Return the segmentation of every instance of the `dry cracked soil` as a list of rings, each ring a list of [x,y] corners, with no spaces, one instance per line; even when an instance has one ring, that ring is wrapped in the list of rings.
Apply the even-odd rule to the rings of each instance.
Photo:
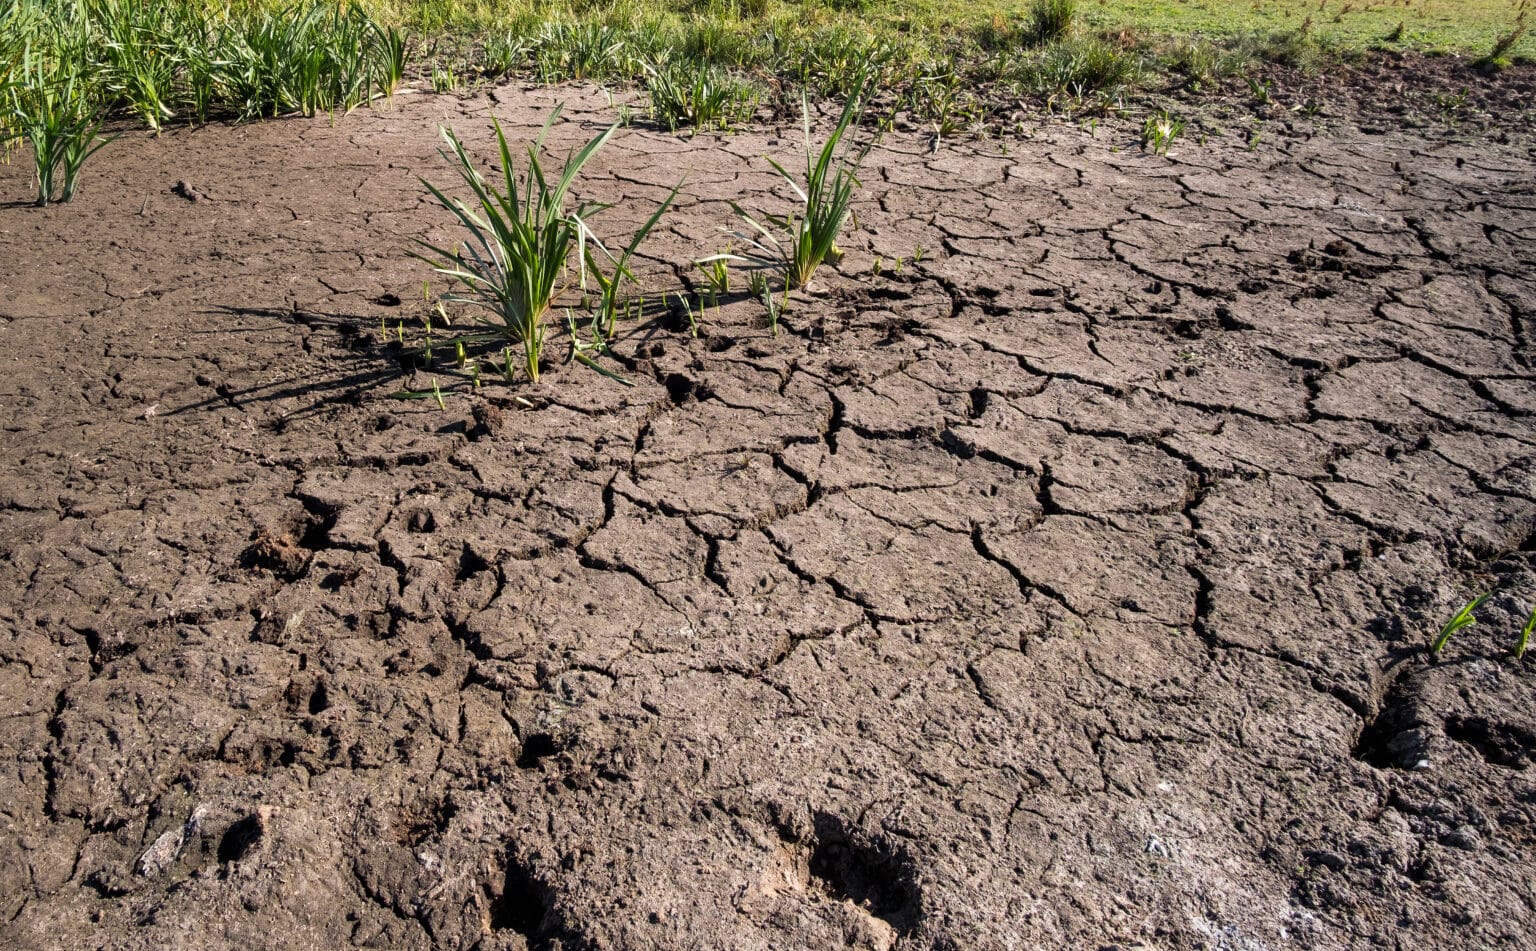
[[[1533,947],[1536,675],[1508,654],[1535,598],[1536,155],[1529,136],[1443,136],[1343,117],[1323,133],[1179,140],[1169,158],[1138,152],[1131,124],[1046,123],[1007,144],[891,133],[869,156],[844,259],[792,300],[779,335],[739,287],[702,313],[696,338],[656,294],[701,280],[688,262],[726,247],[731,201],[782,211],[789,196],[762,157],[800,155],[795,122],[697,138],[624,128],[588,169],[581,196],[616,203],[596,231],[624,238],[685,173],[684,194],[643,251],[648,314],[623,324],[615,349],[631,388],[554,357],[540,385],[449,387],[445,407],[389,394],[429,384],[387,340],[427,312],[408,238],[454,236],[416,176],[451,184],[436,128],[447,121],[486,157],[490,114],[526,139],[559,100],[558,147],[583,140],[615,113],[598,91],[501,87],[461,99],[419,95],[347,116],[125,137],[96,156],[72,205],[1,208],[0,665],[0,944],[15,948],[1158,948]],[[1482,589],[1496,593],[1437,659],[1425,644],[1459,606]],[[28,167],[0,166],[4,194],[26,195]]]

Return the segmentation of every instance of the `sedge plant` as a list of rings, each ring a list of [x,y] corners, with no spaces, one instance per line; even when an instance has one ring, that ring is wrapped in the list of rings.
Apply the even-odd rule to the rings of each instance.
[[[104,108],[98,103],[92,88],[66,65],[53,74],[37,66],[24,70],[24,80],[6,90],[7,124],[32,146],[37,190],[35,204],[41,208],[52,202],[70,202],[77,189],[80,171],[86,160],[116,136],[102,138],[99,133],[104,119]]]
[[[859,185],[857,173],[871,146],[856,150],[843,148],[844,139],[860,115],[865,80],[861,79],[852,95],[846,101],[838,121],[819,150],[812,144],[809,100],[801,93],[807,165],[803,184],[778,161],[770,157],[766,160],[791,187],[801,206],[789,215],[762,215],[762,222],[733,201],[731,205],[738,218],[752,230],[734,235],[748,246],[742,254],[726,253],[701,259],[697,264],[707,266],[718,260],[744,262],[750,270],[779,272],[787,290],[806,287],[823,261],[835,262],[842,256],[836,242],[850,213],[855,188]]]
[[[481,331],[458,339],[469,344],[497,343],[503,346],[505,374],[511,379],[510,342],[522,348],[524,372],[536,383],[547,335],[546,316],[555,300],[577,279],[585,288],[587,275],[593,275],[602,290],[594,320],[595,338],[610,336],[618,308],[618,292],[624,279],[631,276],[627,262],[679,192],[674,190],[619,255],[612,255],[592,233],[587,222],[609,205],[590,202],[567,208],[571,187],[584,167],[619,128],[612,124],[569,155],[558,172],[546,168],[539,153],[562,107],[555,107],[537,138],[527,148],[526,167],[520,176],[500,123],[492,120],[501,167],[501,185],[487,179],[476,168],[460,139],[447,127],[441,133],[450,148],[441,152],[455,167],[474,199],[466,203],[421,180],[434,198],[458,220],[468,237],[450,248],[418,240],[424,251],[414,254],[457,285],[459,292],[443,299],[474,306]],[[574,252],[576,261],[574,278],[569,260]],[[606,274],[600,255],[610,267]]]

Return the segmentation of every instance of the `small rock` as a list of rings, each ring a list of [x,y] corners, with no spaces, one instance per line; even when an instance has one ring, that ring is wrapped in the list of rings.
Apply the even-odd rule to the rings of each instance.
[[[1481,835],[1473,826],[1463,825],[1442,836],[1440,840],[1445,845],[1467,851],[1475,851],[1481,848]]]
[[[476,424],[469,437],[474,440],[490,436],[495,436],[504,426],[504,414],[498,406],[488,403],[477,403],[471,411]]]
[[[147,878],[157,877],[175,863],[185,849],[189,841],[195,837],[207,812],[206,805],[199,805],[181,826],[164,831],[139,858],[135,870],[139,876]]]

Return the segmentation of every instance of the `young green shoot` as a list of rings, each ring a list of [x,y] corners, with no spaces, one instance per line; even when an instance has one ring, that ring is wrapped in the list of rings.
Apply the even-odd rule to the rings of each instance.
[[[390,398],[401,400],[423,400],[430,399],[436,402],[440,410],[446,410],[446,404],[438,382],[434,377],[431,389],[425,390],[402,389],[389,394]]]
[[[1474,612],[1490,598],[1491,593],[1484,593],[1465,605],[1443,626],[1433,642],[1431,649],[1433,653],[1438,655],[1457,632],[1476,623]]]
[[[1528,647],[1533,631],[1536,631],[1536,607],[1533,608],[1521,630],[1514,652],[1515,659],[1522,659]]]
[[[605,337],[600,325],[600,315],[595,314],[588,328],[589,339],[583,340],[571,311],[567,308],[565,316],[571,342],[570,358],[605,377],[615,380],[625,386],[634,386],[631,381],[619,374],[598,364],[593,355],[611,354]]]
[[[677,295],[679,304],[685,314],[690,330],[691,336],[695,338],[699,336],[697,320],[693,309],[689,301],[686,296],[682,294]]]
[[[762,300],[769,316],[769,323],[772,334],[776,336],[778,332],[779,308],[775,303],[773,293],[765,274],[760,271],[754,271],[749,280],[749,289]]]
[[[703,274],[707,283],[712,303],[718,306],[719,298],[729,293],[730,287],[730,276],[726,259],[717,257],[707,263],[696,262],[695,267],[699,269]]]
[[[625,279],[634,277],[628,266],[631,257],[675,200],[682,186],[681,181],[635,233],[630,242],[616,259],[589,231],[586,246],[586,263],[600,289],[596,323],[600,324],[605,339],[611,340],[614,336],[619,306],[619,291]],[[612,266],[611,273],[606,273],[594,254],[594,249],[606,256]]]
[[[778,271],[787,290],[807,286],[824,260],[836,263],[842,254],[835,244],[850,213],[854,190],[859,184],[856,174],[870,147],[854,152],[841,150],[843,140],[861,113],[861,100],[867,80],[862,76],[844,105],[840,118],[819,150],[812,144],[809,100],[802,93],[806,170],[803,184],[780,163],[770,157],[766,160],[791,187],[801,204],[797,212],[787,215],[763,215],[761,222],[734,202],[730,203],[737,216],[752,232],[735,235],[750,248],[741,255],[728,253],[703,259],[701,265],[720,260],[744,262],[750,269]]]

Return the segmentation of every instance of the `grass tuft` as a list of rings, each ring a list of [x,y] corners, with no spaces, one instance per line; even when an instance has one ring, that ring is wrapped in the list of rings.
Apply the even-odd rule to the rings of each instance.
[[[504,183],[500,189],[480,174],[458,136],[445,126],[441,133],[449,148],[441,153],[452,163],[475,200],[470,204],[449,196],[428,182],[421,180],[439,204],[453,213],[469,237],[451,250],[421,241],[428,254],[416,254],[464,290],[445,299],[480,307],[477,319],[493,335],[507,338],[522,346],[526,376],[537,383],[546,332],[544,319],[553,298],[569,282],[567,260],[573,250],[584,251],[587,234],[585,219],[601,206],[582,205],[572,212],[566,208],[570,188],[584,166],[618,129],[617,125],[606,128],[567,159],[556,178],[546,173],[538,153],[561,110],[557,107],[527,151],[527,168],[520,180],[500,122],[492,119]]]
[[[806,168],[803,184],[778,161],[768,157],[769,163],[789,185],[801,203],[797,212],[789,215],[762,215],[762,223],[733,201],[732,206],[740,220],[752,230],[736,236],[751,249],[741,255],[725,254],[703,259],[698,264],[708,265],[717,260],[743,261],[755,270],[775,270],[781,274],[786,290],[807,286],[823,261],[836,260],[842,255],[835,245],[851,209],[854,190],[858,185],[857,171],[868,151],[868,144],[861,150],[843,149],[844,140],[862,112],[862,94],[866,79],[861,76],[855,92],[845,103],[837,123],[819,150],[812,143],[809,101],[802,97]]]
[[[1085,99],[1092,95],[1112,96],[1138,81],[1142,67],[1136,54],[1099,39],[1087,39],[1056,44],[1046,49],[1042,56],[1024,65],[1020,79],[1026,88],[1044,97],[1065,95],[1077,99]]]
[[[714,129],[725,130],[737,123],[749,120],[758,105],[759,92],[750,84],[737,79],[721,69],[702,62],[668,61],[656,66],[646,66],[653,117],[674,132],[680,127],[702,130]]]
[[[1072,31],[1077,15],[1076,0],[1034,0],[1029,11],[1026,32],[1027,39],[1036,46],[1059,42],[1067,38]]]
[[[475,306],[479,332],[452,341],[456,349],[463,344],[500,345],[505,356],[502,371],[509,381],[513,378],[509,340],[523,349],[523,370],[529,380],[537,383],[547,335],[546,317],[556,299],[577,280],[584,287],[590,274],[600,287],[599,305],[592,322],[592,342],[579,343],[570,314],[574,359],[607,375],[614,375],[595,364],[591,352],[604,352],[618,312],[618,293],[625,279],[633,278],[627,263],[678,194],[676,187],[618,255],[611,254],[592,232],[587,221],[609,206],[586,202],[567,209],[571,189],[580,172],[620,127],[616,122],[570,153],[559,170],[547,169],[539,153],[562,108],[555,107],[535,141],[528,146],[524,171],[520,175],[501,125],[492,120],[502,177],[499,185],[487,180],[477,169],[460,139],[450,128],[441,130],[448,149],[442,151],[471,193],[472,203],[453,198],[423,179],[423,185],[468,233],[463,241],[448,248],[418,240],[425,253],[414,254],[459,286],[460,292],[443,299]],[[576,256],[576,278],[569,262]]]

